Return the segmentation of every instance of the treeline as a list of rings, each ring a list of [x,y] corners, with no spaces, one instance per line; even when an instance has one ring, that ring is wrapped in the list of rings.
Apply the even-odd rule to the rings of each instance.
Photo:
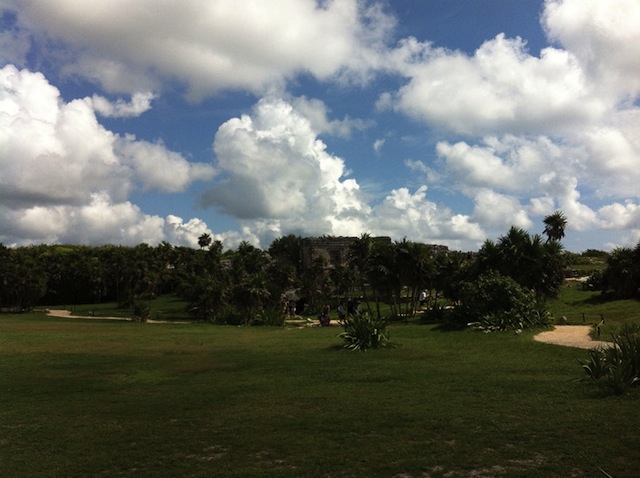
[[[586,285],[589,289],[601,291],[604,297],[615,299],[640,299],[640,243],[638,243],[635,248],[618,248],[607,255],[606,260],[607,267],[602,271],[594,273],[589,279]]]
[[[319,254],[303,264],[304,239],[294,234],[278,238],[265,251],[243,241],[237,249],[224,251],[221,243],[204,234],[199,241],[200,249],[173,246],[165,241],[154,247],[144,244],[133,247],[117,246],[43,245],[9,248],[0,244],[0,306],[12,310],[27,310],[39,305],[67,305],[89,303],[114,302],[125,309],[160,295],[172,294],[187,302],[189,313],[198,320],[237,324],[282,323],[284,301],[295,301],[299,313],[316,314],[325,303],[335,309],[341,301],[353,296],[361,302],[361,310],[373,317],[407,317],[426,307],[431,318],[444,320],[443,303],[458,304],[446,319],[463,324],[473,323],[482,328],[520,328],[543,322],[545,300],[557,295],[568,266],[580,257],[564,251],[561,242],[565,220],[560,212],[545,219],[547,238],[513,227],[495,242],[487,240],[477,253],[464,253],[410,241],[379,241],[366,233],[350,242],[345,259],[333,264],[327,254]],[[586,286],[615,298],[640,298],[640,247],[633,249],[617,249],[612,254],[598,253],[598,259],[607,261],[607,269],[592,276]],[[559,227],[554,228],[546,220],[556,218]]]
[[[132,247],[108,245],[97,247],[74,245],[45,245],[11,248],[0,245],[0,306],[16,310],[24,310],[39,305],[64,305],[107,302],[116,302],[121,308],[131,308],[136,302],[148,300],[162,294],[174,294],[190,302],[190,309],[195,316],[208,319],[219,311],[223,305],[233,305],[245,312],[270,306],[273,298],[279,297],[294,276],[290,267],[298,262],[298,258],[279,257],[276,261],[266,252],[243,242],[236,251],[223,252],[222,243],[216,242],[198,250],[186,247],[177,247],[164,242],[155,247],[143,244]],[[273,244],[275,252],[284,239]]]
[[[302,265],[302,237],[291,235],[276,239],[266,251],[244,242],[236,249],[224,251],[221,242],[212,242],[206,234],[201,238],[199,250],[162,243],[154,247],[144,244],[133,247],[107,245],[98,247],[71,245],[44,245],[10,248],[0,245],[0,305],[6,308],[24,310],[39,305],[66,305],[88,303],[115,302],[125,309],[162,294],[174,294],[187,302],[189,312],[198,320],[220,323],[276,323],[282,319],[283,300],[297,300],[298,311],[313,314],[325,303],[335,308],[341,300],[354,296],[362,300],[361,309],[371,316],[409,316],[416,313],[421,292],[428,291],[427,303],[436,315],[441,298],[458,303],[474,304],[473,311],[482,310],[484,315],[494,313],[490,302],[481,307],[478,297],[487,297],[478,287],[484,287],[499,299],[501,309],[510,313],[519,304],[505,303],[505,297],[514,297],[529,304],[522,310],[539,309],[538,305],[556,294],[562,282],[567,259],[558,240],[544,240],[538,235],[532,236],[522,229],[513,228],[496,242],[487,241],[477,254],[456,252],[406,240],[395,242],[380,242],[366,234],[354,240],[349,247],[347,259],[343,264],[331,264],[328,257],[319,254],[310,265]],[[460,321],[470,320],[470,309]]]

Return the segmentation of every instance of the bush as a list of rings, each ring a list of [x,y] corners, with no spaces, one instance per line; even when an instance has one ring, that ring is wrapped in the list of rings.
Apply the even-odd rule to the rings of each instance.
[[[344,348],[364,351],[370,348],[376,349],[382,347],[390,345],[389,336],[387,330],[387,321],[382,318],[373,318],[366,314],[357,314],[347,317],[343,325],[344,331],[339,336],[344,342]]]
[[[226,306],[216,317],[213,323],[224,325],[232,325],[236,326],[245,325],[250,325],[250,321],[245,312],[240,310],[236,307],[232,306]]]
[[[133,304],[133,320],[136,322],[147,322],[151,317],[151,309],[149,305],[145,302],[135,301]]]
[[[485,331],[515,330],[549,326],[549,315],[533,291],[525,289],[510,277],[491,271],[480,276],[476,281],[465,283],[462,287],[460,295],[461,303],[456,309],[454,316],[457,323],[464,323],[471,327]]]
[[[640,382],[640,324],[625,324],[618,333],[612,335],[614,345],[590,350],[588,362],[579,361],[587,375],[601,386],[617,395],[621,395],[633,386],[637,386]]]
[[[276,307],[270,307],[262,309],[262,311],[256,314],[251,323],[251,325],[280,326],[284,324],[285,318],[280,308]]]
[[[436,303],[430,308],[424,311],[421,316],[420,320],[424,323],[441,323],[446,321],[447,311],[444,306]]]

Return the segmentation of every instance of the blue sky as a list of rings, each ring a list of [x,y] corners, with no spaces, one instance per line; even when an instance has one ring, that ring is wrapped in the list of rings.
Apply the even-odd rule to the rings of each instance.
[[[197,247],[197,238],[205,231],[232,249],[244,240],[264,248],[281,235],[383,235],[474,251],[487,239],[495,239],[515,225],[540,234],[545,216],[561,209],[569,220],[564,245],[574,252],[636,245],[640,239],[640,8],[638,0],[520,0],[391,0],[384,2],[348,0],[198,1],[165,2],[104,0],[87,6],[67,0],[9,1],[2,4],[0,43],[0,242],[10,246],[43,243],[127,244],[167,242]]]

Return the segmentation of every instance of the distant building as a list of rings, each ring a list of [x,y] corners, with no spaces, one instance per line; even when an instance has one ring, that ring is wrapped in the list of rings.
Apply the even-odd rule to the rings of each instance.
[[[323,258],[327,265],[332,266],[348,266],[349,250],[352,243],[359,239],[358,237],[342,236],[338,237],[328,236],[301,239],[301,261],[304,269],[309,269],[318,258]],[[426,245],[430,249],[432,256],[441,255],[448,255],[450,251],[447,246],[432,244]],[[372,237],[373,241],[391,244],[392,242],[391,238],[387,236],[379,236],[377,237]]]
[[[348,262],[349,252],[350,245],[359,239],[356,237],[342,237],[322,236],[324,237],[307,238],[303,238],[301,242],[302,266],[306,269],[310,268],[315,260],[321,257],[325,259],[326,263],[331,266],[346,266]],[[380,236],[382,237],[374,237],[373,240],[388,243],[392,242],[390,237]]]

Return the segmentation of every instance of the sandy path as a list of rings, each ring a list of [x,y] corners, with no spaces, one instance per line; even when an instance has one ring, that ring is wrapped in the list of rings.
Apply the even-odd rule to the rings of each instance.
[[[54,317],[81,319],[107,320],[128,321],[132,321],[133,319],[129,317],[98,316],[86,316],[72,315],[72,312],[68,310],[51,309],[47,310],[47,315]],[[178,324],[188,324],[193,323],[188,321],[175,321],[155,320],[150,319],[145,322],[146,323]]]
[[[49,309],[47,311],[47,315],[55,317],[71,318],[84,319],[109,320],[131,321],[131,318],[119,317],[97,316],[84,316],[72,315],[72,312],[68,310],[63,310]]]
[[[591,330],[591,326],[581,325],[558,325],[552,330],[540,333],[534,336],[534,340],[541,342],[558,345],[587,349],[592,349],[601,346],[607,346],[612,344],[609,342],[592,340],[589,334]]]

